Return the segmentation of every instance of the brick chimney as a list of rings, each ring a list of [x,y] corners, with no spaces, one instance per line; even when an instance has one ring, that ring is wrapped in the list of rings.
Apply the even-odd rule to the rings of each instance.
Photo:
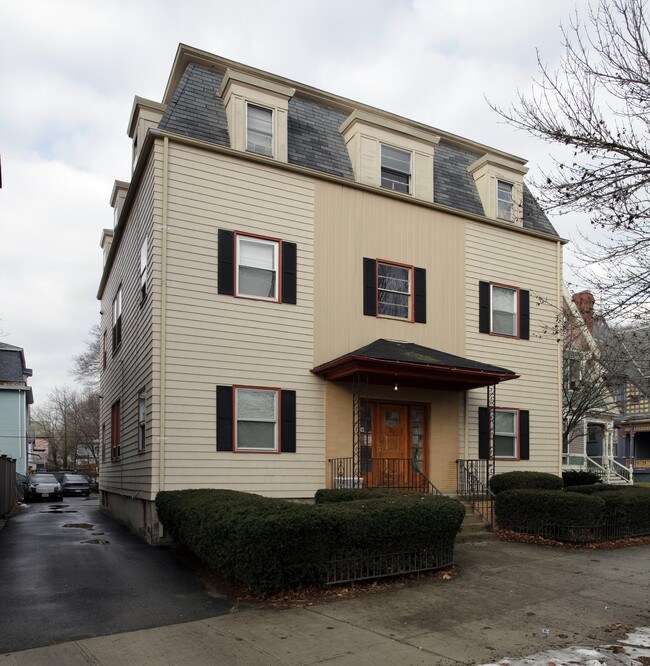
[[[594,311],[595,297],[588,291],[584,291],[573,295],[572,299],[578,310],[581,314],[590,333],[593,333],[594,315]]]

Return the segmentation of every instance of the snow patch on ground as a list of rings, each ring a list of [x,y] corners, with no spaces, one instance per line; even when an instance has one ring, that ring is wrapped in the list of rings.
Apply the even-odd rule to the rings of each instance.
[[[636,629],[615,645],[610,644],[594,648],[574,646],[561,650],[552,650],[541,652],[519,659],[513,659],[505,658],[500,661],[489,664],[484,664],[480,666],[566,666],[570,665],[595,666],[638,666],[648,662],[638,658],[643,657],[650,660],[650,627],[641,627]]]

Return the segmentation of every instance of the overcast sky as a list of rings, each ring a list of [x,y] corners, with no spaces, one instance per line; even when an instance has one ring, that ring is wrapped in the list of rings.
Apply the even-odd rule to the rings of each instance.
[[[563,0],[536,2],[517,0],[237,0],[0,0],[0,153],[3,173],[0,194],[0,319],[1,341],[25,348],[27,364],[34,369],[32,383],[37,406],[54,386],[75,383],[69,373],[72,357],[83,350],[90,326],[99,320],[99,303],[96,299],[102,261],[99,243],[102,228],[113,226],[109,199],[114,179],[129,180],[131,148],[126,132],[134,95],[161,100],[177,47],[180,42],[420,121],[527,158],[533,177],[549,160],[550,148],[503,124],[484,99],[506,106],[516,99],[517,90],[527,91],[537,71],[536,47],[548,64],[557,63],[561,53],[560,21],[565,22],[574,3]],[[565,238],[576,238],[577,219],[552,219]],[[587,2],[578,0],[577,7],[584,10]]]

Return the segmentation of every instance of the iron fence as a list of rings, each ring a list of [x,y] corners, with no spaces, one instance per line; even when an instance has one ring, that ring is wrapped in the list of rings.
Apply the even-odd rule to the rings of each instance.
[[[442,494],[418,467],[417,462],[410,459],[384,458],[362,458],[357,471],[353,458],[340,458],[330,459],[331,488],[382,488],[394,490],[411,491],[440,495]]]
[[[494,495],[489,487],[489,468],[487,460],[481,459],[468,460],[463,458],[457,461],[457,494],[468,502],[471,506],[488,524],[491,529],[494,524]]]
[[[646,519],[635,525],[628,523],[615,513],[606,514],[603,520],[595,524],[558,524],[546,521],[530,525],[521,524],[504,526],[506,530],[557,541],[576,543],[583,543],[612,540],[650,535],[650,508]]]
[[[328,585],[422,572],[443,568],[452,564],[454,547],[453,542],[440,547],[427,549],[414,552],[363,554],[336,557],[331,559],[328,566],[326,584]]]

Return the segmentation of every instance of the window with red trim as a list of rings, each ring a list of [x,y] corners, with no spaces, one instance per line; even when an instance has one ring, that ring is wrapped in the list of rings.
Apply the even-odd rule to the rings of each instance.
[[[120,420],[120,401],[116,401],[111,408],[111,460],[114,461],[119,460],[121,453],[121,443]]]

